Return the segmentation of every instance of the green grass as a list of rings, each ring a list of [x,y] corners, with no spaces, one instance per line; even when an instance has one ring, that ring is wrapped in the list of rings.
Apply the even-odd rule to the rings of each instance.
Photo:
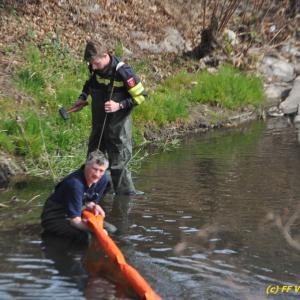
[[[75,58],[69,50],[57,41],[53,42],[45,42],[38,46],[31,43],[24,45],[21,58],[23,62],[17,70],[14,77],[17,87],[31,96],[33,100],[14,109],[14,99],[1,99],[0,124],[0,147],[7,152],[22,156],[29,172],[36,175],[49,174],[55,179],[62,176],[69,171],[77,167],[85,159],[87,143],[91,125],[90,110],[88,106],[78,113],[73,113],[67,123],[59,116],[58,111],[59,106],[70,107],[76,100],[88,75],[86,64]],[[258,107],[263,101],[263,92],[262,83],[259,78],[243,74],[230,66],[223,66],[216,75],[205,72],[193,74],[182,71],[162,82],[153,90],[149,92],[149,96],[143,105],[134,109],[133,116],[134,120],[133,137],[135,146],[145,142],[144,133],[147,128],[157,129],[174,122],[188,120],[190,109],[197,103],[209,103],[227,108],[237,108],[250,104]],[[147,73],[151,70],[149,61],[145,60],[135,64],[137,74],[140,70],[147,79]]]
[[[87,78],[86,65],[75,60],[68,50],[52,43],[45,43],[39,47],[27,43],[24,51],[23,64],[17,71],[14,78],[17,86],[31,96],[34,100],[25,104],[16,110],[10,111],[8,115],[6,110],[0,112],[0,132],[1,148],[13,154],[22,155],[29,172],[35,174],[41,174],[46,171],[55,179],[76,166],[81,163],[86,155],[86,143],[90,126],[90,111],[86,109],[77,114],[72,114],[70,122],[66,122],[57,114],[60,106],[69,107],[75,102],[79,95],[83,84]],[[9,102],[14,101],[5,99]],[[6,106],[8,111],[8,103]]]
[[[194,88],[187,92],[186,96],[191,102],[206,103],[213,103],[225,108],[236,109],[246,105],[251,105],[258,107],[261,105],[264,99],[263,84],[260,78],[256,76],[243,74],[240,71],[229,66],[222,66],[216,74],[212,74],[207,71],[197,74],[196,81],[197,83]]]
[[[190,73],[182,71],[158,85],[155,90],[150,92],[148,101],[140,107],[134,114],[135,124],[139,125],[134,131],[135,137],[141,144],[144,129],[147,124],[151,124],[155,128],[160,128],[172,122],[187,120],[194,104],[197,103],[216,105],[223,108],[232,109],[238,109],[244,106],[251,105],[257,108],[264,102],[264,94],[262,81],[259,77],[252,75],[247,75],[230,66],[222,66],[217,73],[213,74],[206,71],[197,73]],[[222,120],[222,116],[212,116],[216,120]]]

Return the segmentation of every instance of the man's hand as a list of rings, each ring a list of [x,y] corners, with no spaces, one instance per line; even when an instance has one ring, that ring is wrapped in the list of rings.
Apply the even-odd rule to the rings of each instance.
[[[96,204],[94,207],[94,213],[96,216],[100,214],[104,219],[105,217],[105,213],[103,209],[98,205]]]
[[[87,209],[94,213],[95,216],[100,215],[104,218],[105,217],[105,213],[103,209],[97,204],[93,202],[89,202],[86,206]]]
[[[72,112],[76,112],[81,110],[86,104],[87,106],[87,102],[84,100],[80,98],[74,103],[74,104],[71,108],[70,110],[72,110]]]
[[[117,111],[120,110],[120,105],[119,103],[112,100],[108,100],[110,101],[105,102],[105,106],[104,106],[106,114],[107,113],[112,113]]]

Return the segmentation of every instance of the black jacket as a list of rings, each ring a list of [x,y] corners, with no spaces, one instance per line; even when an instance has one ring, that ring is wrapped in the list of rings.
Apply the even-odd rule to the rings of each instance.
[[[85,82],[80,98],[84,100],[90,95],[92,90],[99,90],[107,95],[106,99],[104,101],[108,100],[112,86],[113,86],[114,90],[114,94],[118,94],[117,97],[118,101],[124,109],[130,109],[133,107],[142,103],[147,95],[143,86],[139,78],[135,74],[130,66],[124,63],[119,61],[117,57],[111,55],[111,61],[109,65],[105,70],[101,71],[97,70],[93,71],[89,65],[90,74],[90,78]]]

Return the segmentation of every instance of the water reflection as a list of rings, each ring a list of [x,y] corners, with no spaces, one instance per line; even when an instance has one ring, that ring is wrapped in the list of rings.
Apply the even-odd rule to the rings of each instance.
[[[133,201],[131,197],[130,196],[122,195],[116,195],[113,200],[112,208],[110,214],[109,212],[109,217],[112,221],[112,223],[116,226],[118,230],[118,234],[125,234],[128,232],[130,224],[129,221],[129,214],[132,207]]]
[[[42,246],[45,258],[54,263],[53,266],[59,273],[55,276],[63,280],[65,285],[66,282],[75,284],[84,299],[99,299],[99,295],[105,294],[107,298],[111,297],[115,299],[127,299],[125,296],[120,298],[115,295],[116,288],[114,284],[109,281],[109,268],[110,264],[103,252],[99,249],[97,241],[93,240],[90,245],[87,245],[63,238],[51,235],[42,235]]]
[[[70,239],[65,239],[52,235],[47,235],[43,234],[42,237],[42,249],[45,255],[45,258],[53,262],[54,263],[54,267],[58,272],[59,276],[67,277],[71,282],[75,282],[80,291],[83,291],[86,285],[87,279],[87,275],[85,270],[82,264],[82,256],[87,250],[87,245],[72,242]]]

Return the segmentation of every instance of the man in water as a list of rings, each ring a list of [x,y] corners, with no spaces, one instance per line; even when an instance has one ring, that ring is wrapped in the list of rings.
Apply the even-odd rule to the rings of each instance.
[[[82,210],[87,209],[91,211],[96,215],[100,214],[105,218],[105,212],[98,203],[103,197],[107,188],[108,183],[108,179],[105,172],[108,167],[108,159],[98,150],[90,153],[85,163],[82,167],[68,175],[60,182],[56,186],[54,191],[47,200],[44,206],[41,218],[41,223],[45,233],[53,234],[58,236],[65,237],[80,241],[88,241],[90,229],[81,217]]]

